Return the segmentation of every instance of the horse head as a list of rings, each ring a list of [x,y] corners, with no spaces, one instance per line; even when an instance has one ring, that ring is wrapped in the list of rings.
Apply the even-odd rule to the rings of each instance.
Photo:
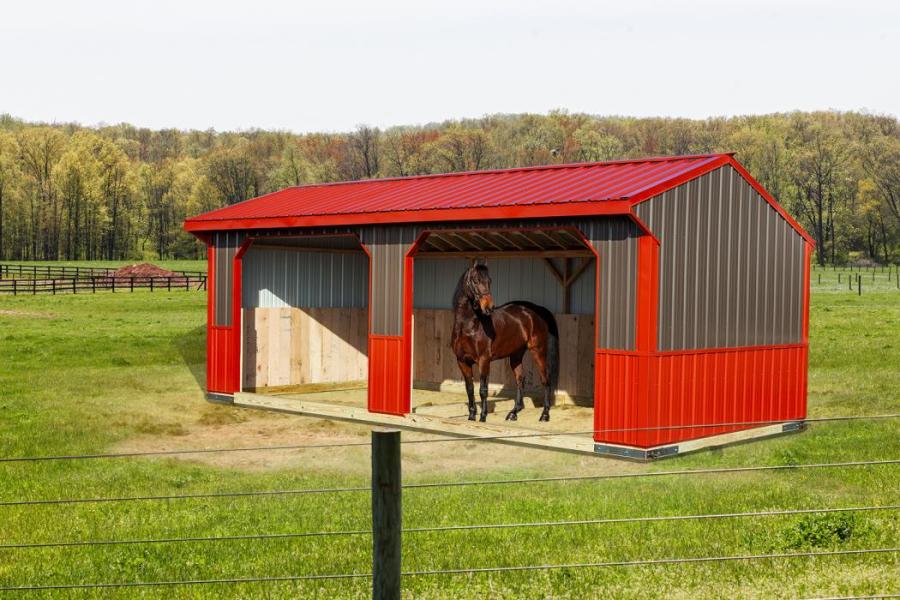
[[[468,269],[464,276],[464,291],[475,309],[486,315],[490,315],[494,308],[494,303],[491,291],[491,285],[492,281],[487,266],[483,264],[475,264]]]

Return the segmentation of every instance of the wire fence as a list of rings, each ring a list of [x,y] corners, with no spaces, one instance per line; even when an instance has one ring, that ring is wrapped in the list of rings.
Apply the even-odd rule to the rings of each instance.
[[[643,472],[609,473],[593,475],[574,475],[568,476],[429,482],[403,484],[401,489],[420,489],[550,483],[620,479],[635,479],[678,476],[744,473],[753,472],[881,466],[900,464],[900,459],[874,460],[827,463],[808,463],[670,470]],[[346,487],[289,489],[199,493],[167,495],[149,495],[106,497],[18,500],[0,501],[0,507],[132,502],[251,497],[263,497],[342,493],[355,493],[370,492],[371,488],[367,486],[348,486]]]
[[[388,522],[375,511],[375,491],[383,495],[374,478],[378,460],[373,443],[373,482],[371,486],[234,491],[82,498],[14,499],[0,501],[0,507],[56,506],[96,503],[113,504],[128,502],[252,497],[256,498],[351,493],[370,493],[373,497],[373,529],[357,529],[281,532],[252,532],[238,535],[30,541],[0,543],[0,551],[20,551],[47,548],[77,548],[198,543],[209,543],[359,536],[372,536],[374,572],[273,575],[174,580],[11,585],[0,587],[0,591],[17,592],[52,590],[102,589],[372,579],[373,590],[383,584],[386,569],[379,545]],[[485,530],[512,530],[718,520],[741,520],[817,514],[896,512],[900,505],[892,503],[855,506],[788,508],[735,512],[684,514],[665,514],[561,520],[433,525],[403,528],[404,533],[418,535]],[[900,458],[894,459],[677,469],[560,476],[401,483],[399,477],[399,432],[397,436],[395,485],[397,509],[401,490],[418,490],[489,486],[538,484],[703,475],[881,467],[900,464]],[[665,566],[691,564],[895,554],[900,548],[882,547],[784,553],[649,558],[596,562],[470,567],[400,571],[399,559],[395,562],[397,591],[401,577],[420,577],[495,574],[533,571]],[[369,446],[367,442],[266,446],[47,456],[0,457],[1,463],[33,463],[52,461],[119,458],[187,454],[338,448]],[[809,418],[809,422],[827,422],[895,419],[899,414],[857,415]],[[432,443],[448,441],[481,441],[510,436],[494,436],[486,438],[430,438],[406,443]],[[524,435],[561,435],[542,432]],[[399,558],[399,533],[396,551]],[[748,425],[762,422],[742,422]]]
[[[404,527],[403,534],[439,533],[499,529],[545,528],[607,525],[635,523],[649,523],[700,520],[734,519],[756,517],[791,516],[810,514],[859,513],[896,510],[900,509],[900,504],[899,505],[794,509],[727,513],[606,518],[558,521],[525,522],[415,527]],[[373,532],[369,529],[352,530],[271,533],[218,536],[197,536],[110,540],[83,540],[0,544],[0,550],[100,546],[168,544],[243,541],[259,541],[319,537],[370,536]]]
[[[556,436],[589,435],[594,434],[730,427],[746,427],[799,422],[807,424],[849,421],[875,421],[900,419],[900,413],[872,415],[852,415],[821,417],[807,417],[793,421],[777,420],[745,421],[623,428],[608,428],[574,431],[529,432],[488,436],[470,436],[460,435],[420,439],[405,441],[404,445],[501,440],[521,438],[534,438]],[[326,444],[292,444],[223,448],[198,448],[190,449],[83,454],[77,455],[16,456],[0,457],[0,464],[5,463],[108,459],[124,458],[172,456],[198,454],[248,452],[296,450],[311,450],[358,447],[370,447],[370,442],[339,442]]]
[[[900,290],[900,265],[829,265],[824,267],[813,264],[810,277],[811,289],[816,292],[849,293],[860,295],[869,292],[883,292]]]
[[[668,558],[556,564],[552,563],[545,564],[404,571],[400,574],[404,577],[418,577],[486,574],[531,571],[590,569],[618,567],[637,567],[744,561],[864,555],[898,553],[900,547],[885,548],[757,554],[741,555]],[[374,573],[360,573],[317,574],[186,580],[123,582],[111,582],[0,587],[0,591],[34,591],[146,587],[168,587],[202,585],[263,583],[313,581],[372,578]]]

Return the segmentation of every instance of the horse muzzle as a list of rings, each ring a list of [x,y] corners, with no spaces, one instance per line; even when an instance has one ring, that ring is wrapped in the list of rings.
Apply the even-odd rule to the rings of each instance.
[[[491,295],[487,294],[479,298],[478,302],[481,312],[486,315],[490,315],[494,309],[494,303]]]

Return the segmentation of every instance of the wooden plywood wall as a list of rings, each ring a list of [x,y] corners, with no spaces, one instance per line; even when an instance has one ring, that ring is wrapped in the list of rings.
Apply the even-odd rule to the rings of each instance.
[[[367,337],[367,309],[335,308],[305,308],[286,307],[243,309],[244,338],[242,371],[244,389],[252,389],[363,381],[367,378],[368,361],[366,353]]]
[[[463,390],[462,380],[455,356],[450,347],[453,324],[453,313],[449,310],[416,309],[414,313],[414,338],[413,377],[415,387],[459,391]],[[560,376],[558,388],[560,400],[568,400],[580,403],[590,403],[593,396],[594,334],[594,321],[592,315],[556,314],[560,337]],[[515,381],[507,360],[492,362],[489,381],[492,394],[515,397]],[[540,391],[540,378],[530,355],[526,354],[524,361],[526,385],[529,396]]]
[[[243,389],[271,388],[366,381],[367,376],[367,309],[337,308],[290,308],[244,308]],[[452,311],[439,309],[415,309],[414,314],[413,378],[415,387],[463,391],[462,379],[450,345],[453,322]],[[593,394],[594,322],[591,315],[556,314],[561,341],[559,399],[590,403]],[[497,361],[492,364],[491,393],[514,397],[515,382],[507,361]],[[529,354],[525,359],[526,386],[531,396],[539,392],[540,379]]]

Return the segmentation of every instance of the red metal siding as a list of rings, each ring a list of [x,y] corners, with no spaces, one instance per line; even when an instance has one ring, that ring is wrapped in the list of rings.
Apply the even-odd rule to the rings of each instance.
[[[409,413],[411,385],[408,362],[405,358],[404,336],[370,335],[368,347],[369,357],[368,390],[368,410],[374,412],[401,415]]]
[[[207,315],[207,392],[231,394],[236,390],[234,383],[239,375],[239,356],[235,354],[234,329],[230,326],[215,326],[215,317],[216,282],[218,275],[215,268],[217,248],[210,244],[208,248]]]
[[[806,417],[806,366],[808,350],[804,344],[778,346],[669,352],[648,355],[643,353],[598,351],[596,355],[595,440],[599,442],[648,447],[673,443],[750,428],[752,426],[679,427],[683,425],[714,425],[718,424],[799,420]],[[640,388],[643,377],[636,376],[646,370],[649,394],[643,395]],[[624,429],[639,429],[635,431],[620,431]]]

